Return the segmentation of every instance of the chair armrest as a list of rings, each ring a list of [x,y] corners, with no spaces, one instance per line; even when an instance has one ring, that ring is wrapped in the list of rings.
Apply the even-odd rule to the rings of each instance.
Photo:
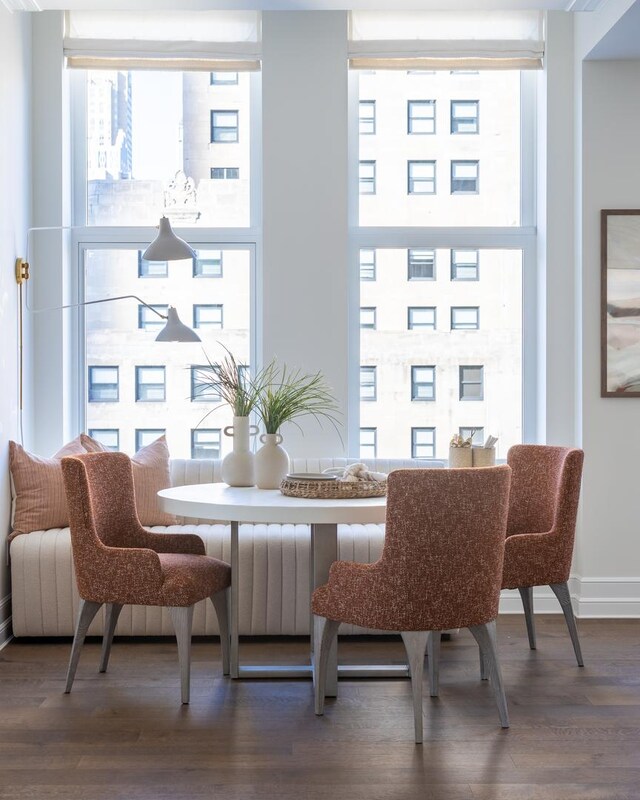
[[[78,586],[81,596],[102,602],[118,602],[119,597],[128,597],[134,592],[136,596],[135,602],[140,604],[155,603],[164,579],[161,565],[157,554],[151,549],[138,547],[132,548],[113,547],[102,545],[97,552],[89,575],[78,576]],[[80,586],[86,580],[87,586]]]
[[[142,528],[138,539],[140,546],[150,549],[157,553],[191,554],[196,555],[206,555],[204,542],[198,535],[187,533],[183,534],[179,533],[155,533]]]

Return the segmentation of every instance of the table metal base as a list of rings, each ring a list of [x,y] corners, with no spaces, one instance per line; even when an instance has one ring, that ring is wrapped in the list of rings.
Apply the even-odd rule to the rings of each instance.
[[[313,665],[307,665],[242,665],[238,667],[238,678],[244,679],[289,678],[313,679]],[[338,678],[348,679],[357,678],[410,678],[409,667],[405,664],[384,664],[376,665],[354,664],[338,664]]]

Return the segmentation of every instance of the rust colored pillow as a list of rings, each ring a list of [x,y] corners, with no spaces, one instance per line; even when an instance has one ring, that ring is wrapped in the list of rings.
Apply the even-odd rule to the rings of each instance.
[[[65,456],[82,454],[86,452],[79,436],[62,448],[50,458],[44,458],[28,452],[19,443],[9,441],[9,462],[12,492],[12,528],[15,533],[27,533],[37,530],[68,527],[69,522],[60,460]]]
[[[163,525],[173,525],[177,523],[176,517],[160,510],[157,498],[157,491],[170,487],[169,452],[164,434],[147,446],[142,448],[131,458],[133,471],[134,485],[137,512],[141,524],[146,526]],[[108,450],[101,443],[85,434],[81,434],[80,439],[84,449],[88,452],[102,452]]]

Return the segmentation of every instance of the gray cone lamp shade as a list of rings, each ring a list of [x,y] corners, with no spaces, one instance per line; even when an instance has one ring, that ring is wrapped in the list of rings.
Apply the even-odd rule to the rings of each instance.
[[[159,226],[159,231],[157,236],[144,252],[142,257],[148,261],[165,261],[189,259],[195,258],[196,254],[189,244],[174,233],[171,227],[170,220],[164,216],[160,219]]]
[[[167,322],[165,326],[156,337],[155,341],[166,342],[197,342],[201,341],[200,337],[191,329],[181,322],[174,306],[169,306],[167,316]]]

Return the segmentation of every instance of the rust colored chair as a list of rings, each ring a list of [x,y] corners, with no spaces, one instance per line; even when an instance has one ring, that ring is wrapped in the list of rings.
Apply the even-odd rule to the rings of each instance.
[[[74,566],[81,602],[68,670],[65,693],[71,691],[82,646],[89,626],[102,604],[107,607],[100,668],[100,672],[106,672],[116,624],[123,604],[168,606],[176,634],[181,672],[181,703],[189,703],[191,630],[194,603],[209,597],[213,603],[219,624],[224,675],[229,673],[229,644],[227,590],[230,585],[230,566],[224,562],[206,556],[203,542],[198,536],[190,534],[154,534],[141,527],[136,512],[132,469],[129,457],[121,453],[94,453],[61,459],[69,515]]]
[[[578,665],[583,667],[583,660],[567,582],[570,574],[584,454],[583,450],[539,445],[519,445],[511,447],[506,458],[512,473],[502,587],[519,590],[524,608],[530,648],[537,649],[533,613],[533,586],[549,585],[559,601],[567,624]]]
[[[484,655],[492,682],[503,727],[509,727],[508,715],[497,651],[495,622],[498,612],[508,507],[510,467],[503,466],[483,469],[437,470],[396,470],[389,475],[385,541],[381,559],[372,565],[338,561],[331,566],[328,583],[313,592],[314,635],[315,713],[323,714],[328,657],[340,623],[345,622],[369,628],[401,632],[410,664],[414,711],[415,742],[422,742],[422,682],[425,646],[429,654],[431,694],[437,696],[437,672],[430,667],[437,665],[441,631],[468,626]]]

